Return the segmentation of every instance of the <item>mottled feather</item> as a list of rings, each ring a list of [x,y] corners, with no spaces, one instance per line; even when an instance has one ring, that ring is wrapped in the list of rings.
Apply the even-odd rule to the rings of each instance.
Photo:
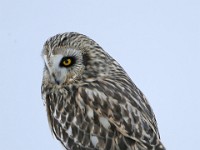
[[[94,41],[86,36],[78,33],[71,32],[69,33],[59,34],[52,37],[46,41],[42,54],[45,61],[45,65],[42,86],[42,96],[47,110],[48,120],[52,131],[55,136],[67,150],[87,150],[85,149],[91,150],[95,149],[104,150],[163,150],[165,149],[161,142],[155,117],[153,112],[147,100],[143,94],[132,81],[120,65]],[[75,57],[76,62],[72,67],[62,68],[58,65],[61,58],[69,56]]]

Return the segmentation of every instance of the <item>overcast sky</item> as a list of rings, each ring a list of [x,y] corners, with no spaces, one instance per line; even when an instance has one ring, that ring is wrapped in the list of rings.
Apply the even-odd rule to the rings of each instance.
[[[93,0],[36,0],[32,1],[22,0],[0,0],[0,55],[1,59],[0,64],[0,89],[1,93],[0,118],[0,150],[57,150],[61,149],[60,144],[53,139],[47,121],[46,113],[40,93],[43,65],[43,61],[41,57],[42,46],[46,39],[58,33],[74,31],[87,35],[93,39],[98,43],[112,56],[122,65],[137,86],[141,89],[148,99],[156,115],[162,141],[168,150],[194,150],[199,148],[200,134],[200,35],[200,0],[142,0],[138,1],[130,0],[119,1],[113,0],[108,1],[104,0],[95,1]]]

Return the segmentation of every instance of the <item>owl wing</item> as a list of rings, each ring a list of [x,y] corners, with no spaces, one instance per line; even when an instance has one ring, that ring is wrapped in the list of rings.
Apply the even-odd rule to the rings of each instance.
[[[122,136],[128,148],[130,143],[137,143],[141,149],[145,148],[149,149],[156,146],[160,143],[158,130],[156,122],[155,117],[146,99],[139,89],[132,83],[129,79],[125,81],[124,79],[114,79],[105,78],[101,79],[95,80],[84,85],[78,88],[77,102],[88,106],[97,113],[100,119],[100,122],[104,128],[107,128],[107,130],[111,130],[111,127],[114,126],[116,131],[116,137],[117,135],[119,140]],[[120,144],[120,141],[116,141],[116,143]]]

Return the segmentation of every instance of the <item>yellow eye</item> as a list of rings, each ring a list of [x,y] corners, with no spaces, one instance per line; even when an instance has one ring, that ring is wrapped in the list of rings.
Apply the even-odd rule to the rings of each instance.
[[[62,62],[64,66],[69,66],[72,62],[73,61],[69,58],[65,60],[62,61],[64,62]]]
[[[63,57],[60,63],[60,67],[69,67],[73,65],[76,61],[75,57],[69,56],[71,57]]]

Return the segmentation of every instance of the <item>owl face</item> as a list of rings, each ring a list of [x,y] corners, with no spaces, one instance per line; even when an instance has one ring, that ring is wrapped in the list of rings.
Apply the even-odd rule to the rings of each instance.
[[[47,54],[43,56],[45,63],[46,68],[51,82],[55,84],[60,85],[64,83],[70,83],[74,81],[78,76],[80,76],[84,68],[83,61],[82,53],[81,50],[71,49],[73,48],[62,47],[58,47],[54,49],[53,49],[50,54]]]
[[[73,32],[65,33],[56,35],[52,37],[45,42],[44,47],[42,52],[42,56],[45,62],[44,75],[43,79],[47,82],[50,82],[54,84],[60,85],[64,85],[64,83],[69,84],[73,83],[74,81],[78,81],[89,80],[108,75],[113,64],[110,62],[111,58],[96,42],[84,35]]]

